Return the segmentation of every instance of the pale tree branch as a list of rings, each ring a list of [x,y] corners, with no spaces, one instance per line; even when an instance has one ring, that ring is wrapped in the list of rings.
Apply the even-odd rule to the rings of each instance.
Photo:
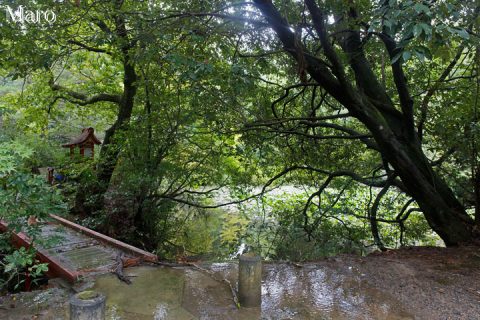
[[[58,84],[55,84],[53,78],[49,82],[50,88],[54,91],[60,92],[59,98],[69,101],[69,102],[83,106],[93,104],[99,102],[109,102],[117,104],[120,104],[122,100],[122,96],[118,94],[112,94],[102,93],[90,96],[83,93],[71,90]]]

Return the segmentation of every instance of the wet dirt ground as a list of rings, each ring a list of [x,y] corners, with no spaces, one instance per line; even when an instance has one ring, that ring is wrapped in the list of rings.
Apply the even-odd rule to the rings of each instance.
[[[319,268],[315,265],[306,265],[301,268],[282,264],[280,265],[266,265],[264,269],[263,294],[261,308],[236,308],[228,285],[213,279],[209,274],[193,269],[172,269],[144,267],[130,269],[128,274],[134,277],[132,286],[121,283],[111,274],[97,279],[94,289],[106,295],[109,314],[111,319],[186,319],[308,319],[408,319],[409,315],[399,307],[397,301],[366,285],[359,285],[327,267]],[[217,274],[234,281],[233,276],[236,272],[236,264],[213,264],[211,267]],[[125,290],[130,293],[125,295]]]
[[[413,248],[392,251],[363,257],[344,255],[319,261],[300,264],[282,263],[266,263],[263,270],[262,293],[262,304],[260,308],[236,308],[229,287],[224,282],[215,280],[211,275],[192,267],[173,268],[146,266],[125,269],[125,274],[131,276],[132,284],[128,285],[120,281],[112,274],[101,275],[92,282],[93,288],[107,295],[107,319],[240,319],[445,319],[480,319],[480,248],[447,249],[443,248]],[[0,298],[0,319],[67,319],[67,302],[69,293],[67,289],[51,289],[39,292]],[[215,274],[215,278],[225,278],[235,284],[238,266],[234,263],[201,265]]]

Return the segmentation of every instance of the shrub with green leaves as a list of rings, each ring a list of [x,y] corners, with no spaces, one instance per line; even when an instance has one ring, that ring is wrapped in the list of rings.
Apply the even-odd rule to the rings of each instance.
[[[43,274],[48,271],[48,263],[40,263],[35,258],[36,251],[32,248],[27,249],[22,247],[17,250],[13,250],[12,253],[5,255],[1,261],[0,259],[0,266],[3,270],[3,276],[0,280],[0,287],[6,287],[13,291],[19,290],[23,284],[27,281],[27,277],[31,279],[31,284],[36,284]]]
[[[10,232],[21,232],[26,234],[34,244],[44,245],[50,240],[39,238],[40,230],[39,224],[27,224],[29,217],[33,217],[37,220],[47,219],[49,213],[62,213],[64,207],[60,193],[55,189],[45,183],[44,177],[33,175],[25,164],[35,155],[31,148],[17,141],[0,142],[0,219],[7,223],[9,227],[9,231],[0,238],[0,268],[2,273],[0,282],[0,286],[16,289],[25,281],[27,275],[34,281],[48,269],[47,264],[40,264],[35,259],[35,250],[22,248],[15,250],[9,246]]]

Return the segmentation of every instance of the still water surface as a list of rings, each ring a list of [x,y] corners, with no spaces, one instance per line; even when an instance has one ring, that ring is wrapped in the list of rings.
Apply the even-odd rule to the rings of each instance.
[[[230,289],[225,283],[214,280],[210,275],[192,268],[163,268],[142,266],[125,270],[126,274],[132,277],[132,284],[128,285],[119,281],[114,275],[109,274],[97,278],[94,289],[104,293],[107,297],[108,319],[140,320],[145,319],[173,319],[177,320],[190,319],[235,319],[242,320],[267,319],[413,319],[396,299],[366,285],[353,273],[340,275],[328,267],[308,264],[301,268],[285,264],[265,264],[262,288],[262,303],[260,308],[235,308]],[[233,263],[212,264],[210,268],[220,277],[228,278],[234,285],[238,267]]]

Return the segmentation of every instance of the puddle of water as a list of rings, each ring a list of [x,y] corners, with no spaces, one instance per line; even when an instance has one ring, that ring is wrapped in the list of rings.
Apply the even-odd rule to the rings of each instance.
[[[278,265],[276,266],[268,266],[264,276],[264,282],[262,290],[262,315],[266,315],[266,319],[413,319],[407,313],[403,311],[399,303],[384,295],[374,288],[369,288],[353,277],[341,275],[325,267],[309,266],[300,269],[290,266]]]
[[[124,270],[126,275],[131,277],[132,284],[128,285],[120,281],[112,274],[104,275],[97,278],[93,289],[106,295],[107,299],[107,319],[154,319],[156,320],[171,319],[185,320],[194,319],[196,318],[181,307],[183,295],[184,281],[184,275],[183,271],[174,269],[149,267],[144,266]]]
[[[308,265],[303,268],[296,268],[290,265],[274,264],[264,266],[261,308],[236,308],[233,302],[230,288],[224,283],[214,280],[211,276],[193,269],[181,269],[142,267],[127,269],[125,274],[133,276],[131,286],[121,282],[112,274],[98,277],[93,289],[103,293],[107,296],[108,319],[128,320],[147,319],[176,319],[180,320],[201,319],[234,319],[243,320],[268,319],[412,319],[398,301],[373,288],[368,287],[353,275],[339,275],[335,271],[323,266]],[[213,264],[211,270],[235,284],[236,264]]]

